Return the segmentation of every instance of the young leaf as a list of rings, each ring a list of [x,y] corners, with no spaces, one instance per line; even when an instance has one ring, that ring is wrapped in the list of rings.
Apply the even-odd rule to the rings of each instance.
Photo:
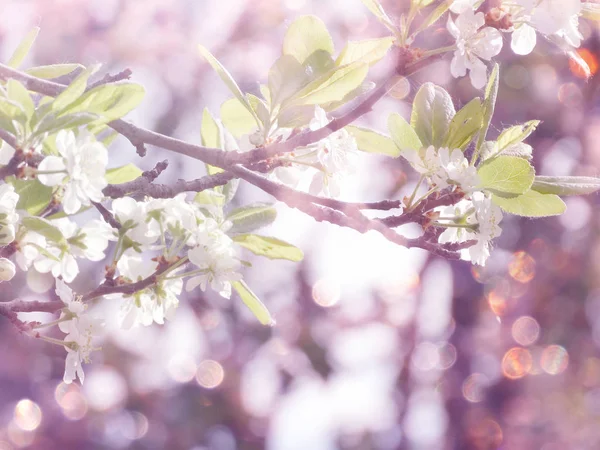
[[[480,131],[476,148],[478,152],[484,143],[495,108],[495,106],[499,84],[499,65],[496,63],[490,75],[485,91],[485,98],[483,104],[483,112],[482,110],[483,119],[482,126]]]
[[[566,210],[566,205],[557,195],[549,194],[545,195],[533,190],[529,190],[525,194],[514,196],[492,194],[492,201],[502,209],[507,212],[515,215],[527,217],[542,217],[560,215]]]
[[[56,97],[52,103],[52,111],[61,111],[77,100],[85,91],[89,77],[99,69],[99,65],[95,65],[89,67],[78,76],[71,83],[63,92]]]
[[[536,129],[540,122],[539,120],[532,120],[520,125],[513,126],[502,131],[497,140],[497,144],[498,154],[502,152],[506,148],[523,141]]]
[[[60,112],[59,116],[81,112],[87,112],[96,114],[102,117],[101,122],[107,122],[118,119],[124,116],[140,104],[145,95],[145,89],[140,85],[135,83],[121,82],[123,83],[101,85],[86,92]]]
[[[408,149],[418,150],[422,148],[423,145],[416,132],[404,118],[397,113],[392,113],[388,119],[388,128],[392,138],[397,147],[401,150]]]
[[[59,243],[64,242],[64,237],[61,231],[57,227],[53,225],[48,221],[42,218],[29,216],[22,219],[22,223],[28,230],[33,231],[41,235],[54,242]]]
[[[232,239],[237,243],[259,256],[264,256],[270,259],[284,259],[296,262],[298,262],[302,260],[304,256],[302,251],[296,247],[284,241],[271,237],[262,236],[253,234],[241,234],[233,237]]]
[[[600,178],[580,176],[536,176],[531,189],[543,194],[555,194],[563,196],[576,195],[583,195],[597,192],[600,188]]]
[[[252,94],[246,94],[248,100],[252,108],[255,112],[260,122],[258,124],[261,129],[269,127],[270,123],[271,117],[268,106],[265,101],[258,97]]]
[[[278,114],[277,122],[279,127],[284,128],[289,128],[300,127],[306,125],[311,121],[315,114],[315,107],[312,105],[303,105],[299,106],[294,106],[286,108]]]
[[[224,67],[206,48],[199,44],[198,47],[199,52],[215,71],[233,94],[246,108],[254,116],[258,123],[258,120],[248,101],[235,81],[228,71]]]
[[[324,50],[317,50],[307,57],[307,58],[302,65],[304,71],[311,80],[319,77],[336,68],[335,62],[331,54]]]
[[[21,105],[28,119],[32,117],[35,110],[35,106],[33,101],[30,95],[28,90],[18,81],[10,78],[7,82],[7,86],[8,98],[16,103]]]
[[[270,69],[268,77],[268,85],[272,104],[277,105],[282,103],[289,98],[297,93],[301,88],[307,84],[309,80],[304,68],[295,57],[288,55],[283,55],[276,61]]]
[[[437,148],[442,147],[447,135],[450,123],[456,112],[451,98],[447,91],[440,87],[428,82],[421,87],[414,98],[410,124],[415,131],[424,147],[432,145]]]
[[[247,233],[271,224],[275,221],[277,214],[276,209],[270,204],[257,203],[236,209],[230,212],[226,219],[232,222],[233,225],[230,232],[235,233]]]
[[[225,195],[221,192],[216,190],[214,189],[208,189],[197,193],[194,198],[194,202],[203,205],[214,205],[221,206],[226,203],[226,199]]]
[[[249,288],[244,281],[237,281],[232,283],[232,286],[237,292],[244,303],[259,321],[263,325],[273,326],[275,322],[266,307],[254,293]]]
[[[382,154],[393,157],[398,157],[400,154],[400,150],[391,138],[377,132],[365,128],[353,126],[348,126],[344,128],[355,138],[358,149],[365,152]]]
[[[39,27],[35,27],[30,31],[20,43],[16,49],[7,63],[8,66],[14,68],[18,68],[25,58],[29,52],[39,33],[40,29]]]
[[[49,79],[54,79],[68,74],[79,68],[84,68],[84,66],[80,64],[55,64],[53,65],[38,66],[26,70],[25,72],[30,75],[38,78]]]
[[[53,189],[40,183],[37,179],[31,180],[22,180],[11,177],[6,180],[13,185],[17,194],[19,194],[19,200],[17,205],[17,209],[25,210],[32,215],[36,215],[42,212],[48,205],[52,199]]]
[[[361,63],[355,63],[347,66],[337,68],[318,78],[307,85],[296,95],[290,99],[290,103],[297,105],[314,105],[343,100],[346,95],[354,90],[361,85],[367,74],[369,65]]]
[[[362,0],[362,3],[375,15],[377,19],[391,31],[396,34],[398,30],[384,10],[382,6],[378,0]]]
[[[133,163],[129,163],[129,164],[119,167],[106,170],[105,178],[109,184],[120,184],[132,181],[138,178],[142,175],[143,171],[137,167]]]
[[[482,164],[478,170],[478,174],[481,181],[481,187],[495,193],[522,194],[529,190],[533,182],[535,174],[533,168],[528,161],[522,158],[511,156],[500,156]]]
[[[457,112],[450,122],[448,134],[444,146],[450,149],[458,148],[464,150],[481,128],[483,119],[481,99],[477,98],[473,98],[470,102]]]
[[[224,125],[235,137],[239,138],[243,135],[251,132],[256,129],[258,125],[255,118],[237,98],[232,98],[225,101],[221,106],[220,113],[221,119]]]
[[[283,54],[293,56],[301,65],[310,55],[319,50],[323,50],[333,55],[334,49],[333,41],[323,21],[314,15],[301,16],[293,22],[288,29],[285,35],[283,43]]]
[[[444,1],[439,4],[423,21],[416,30],[414,34],[415,35],[423,31],[428,28],[432,25],[439,20],[439,18],[443,16],[449,8],[451,2]]]
[[[207,108],[204,108],[201,127],[201,142],[204,147],[222,148],[222,133],[219,125],[209,112]],[[224,170],[214,166],[207,165],[207,171],[209,175],[211,175],[222,172]]]
[[[53,133],[63,129],[77,128],[81,126],[89,124],[99,118],[98,115],[86,112],[73,113],[75,114],[62,115],[58,119],[54,113],[45,114],[39,122],[34,126],[33,134],[37,136],[47,133]]]
[[[392,35],[384,38],[370,39],[359,41],[349,41],[338,57],[335,63],[338,66],[343,66],[358,61],[369,64],[371,66],[383,58],[392,45],[395,39]]]

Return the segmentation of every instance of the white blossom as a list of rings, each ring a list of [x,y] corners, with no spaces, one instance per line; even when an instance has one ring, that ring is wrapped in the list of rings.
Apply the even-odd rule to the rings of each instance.
[[[466,260],[470,260],[473,264],[484,265],[490,254],[491,241],[502,233],[499,225],[503,216],[500,208],[493,204],[490,196],[480,192],[474,192],[470,200],[466,199],[461,201],[454,205],[442,208],[440,212],[440,219],[441,223],[451,220],[448,225],[455,225],[447,228],[440,236],[438,240],[441,243],[459,243],[474,240],[475,244],[466,249],[461,250],[461,257]]]
[[[16,212],[16,206],[19,200],[19,195],[15,192],[14,187],[10,184],[2,184],[0,187],[0,245],[6,245],[12,242],[15,238],[15,225],[18,221],[18,215]]]
[[[464,76],[468,70],[473,87],[480,89],[485,86],[487,79],[487,68],[482,59],[489,60],[500,52],[502,45],[502,35],[497,29],[490,27],[484,27],[485,21],[483,12],[474,13],[472,9],[465,9],[457,18],[455,23],[449,16],[447,26],[448,30],[456,40],[456,48],[451,64],[451,73],[456,78]]]
[[[579,28],[579,17],[581,13],[582,5],[580,0],[505,0],[502,4],[501,9],[504,13],[509,15],[513,25],[511,48],[516,54],[527,55],[534,49],[537,40],[536,31],[546,36],[562,40],[567,46],[579,48],[582,38]]]
[[[472,192],[480,183],[476,168],[470,165],[468,160],[465,157],[463,151],[459,149],[455,149],[451,151],[447,148],[440,148],[438,152],[439,161],[443,171],[439,171],[435,176],[439,179],[441,174],[444,179],[436,181],[436,184],[441,185],[445,183],[456,184],[465,192]]]
[[[429,146],[429,147],[416,150],[407,148],[403,150],[401,154],[410,164],[414,170],[423,175],[430,176],[438,172],[442,169],[440,160],[437,152],[434,146]]]
[[[189,260],[198,268],[199,273],[189,279],[186,284],[186,290],[190,291],[199,286],[204,292],[208,285],[222,296],[230,299],[232,288],[231,282],[240,280],[242,275],[238,272],[241,264],[236,254],[233,242],[222,230],[214,220],[208,218],[199,229],[195,238],[196,245],[188,251]]]
[[[469,9],[474,10],[477,3],[481,3],[481,0],[454,0],[449,7],[450,11],[456,14],[460,14],[465,11]]]
[[[56,148],[61,156],[49,155],[40,164],[38,168],[40,172],[38,178],[41,183],[48,186],[64,185],[63,209],[68,214],[74,214],[78,212],[82,205],[89,206],[91,202],[100,202],[103,197],[102,190],[107,184],[105,177],[106,167],[108,160],[107,150],[102,143],[95,141],[92,135],[81,131],[77,137],[72,131],[61,130],[56,136]]]
[[[140,325],[147,326],[153,323],[164,324],[165,319],[172,320],[179,303],[178,297],[181,293],[183,285],[181,278],[176,278],[161,281],[128,297],[118,293],[114,296],[122,299],[120,314],[120,321],[122,328],[128,329]],[[141,281],[156,272],[157,264],[132,252],[125,252],[117,264],[120,275],[132,282]],[[177,272],[170,272],[171,277]]]
[[[91,317],[85,313],[86,309],[86,305],[76,298],[72,290],[60,279],[56,279],[56,293],[65,304],[68,309],[62,313],[60,319],[64,320],[58,324],[61,331],[65,333],[64,343],[67,354],[65,362],[65,369],[63,380],[66,384],[69,384],[78,377],[82,384],[84,381],[84,373],[82,365],[83,362],[87,363],[91,362],[89,356],[92,351],[98,349],[93,347],[92,340],[94,337],[99,335],[103,325],[102,321]]]
[[[76,258],[83,258],[93,261],[101,261],[105,256],[104,250],[108,247],[108,240],[115,240],[112,229],[102,221],[96,220],[90,222],[81,228],[67,218],[54,219],[51,223],[61,231],[66,243],[46,242],[45,251],[39,251],[33,263],[35,270],[41,273],[51,273],[55,278],[62,276],[66,282],[72,282],[79,272],[79,268]]]
[[[11,261],[7,259],[2,257],[0,260],[0,283],[5,281],[9,281],[15,276],[16,272],[15,266]]]
[[[434,146],[430,146],[419,150],[407,149],[403,150],[402,154],[416,171],[430,179],[431,183],[435,184],[438,189],[443,189],[451,185],[456,185],[466,192],[471,192],[479,185],[480,181],[475,167],[471,166],[465,157],[463,151],[459,149],[454,149],[451,151],[447,148],[436,149]]]
[[[138,243],[144,245],[149,245],[154,243],[161,234],[160,226],[158,222],[149,218],[147,212],[147,203],[143,202],[139,202],[129,197],[125,197],[116,199],[112,202],[113,213],[122,225],[127,229],[126,234],[129,238]]]
[[[344,128],[333,133],[309,147],[316,151],[316,162],[320,163],[322,170],[314,176],[311,185],[310,192],[316,195],[322,193],[328,196],[338,196],[340,192],[340,180],[346,175],[353,172],[356,165],[356,161],[358,157],[358,151],[356,140]],[[329,122],[325,111],[320,107],[316,105],[314,118],[309,122],[309,128],[314,131],[325,127]]]

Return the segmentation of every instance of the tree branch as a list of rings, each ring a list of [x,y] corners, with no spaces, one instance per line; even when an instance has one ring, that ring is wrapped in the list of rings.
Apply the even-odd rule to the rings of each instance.
[[[213,175],[205,176],[198,179],[189,181],[179,180],[174,185],[168,185],[152,184],[152,182],[142,176],[137,179],[130,182],[117,185],[109,185],[102,191],[106,196],[112,198],[117,198],[138,193],[146,195],[155,198],[171,198],[182,192],[200,192],[204,190],[223,185],[235,177],[235,175],[227,172],[223,172]]]

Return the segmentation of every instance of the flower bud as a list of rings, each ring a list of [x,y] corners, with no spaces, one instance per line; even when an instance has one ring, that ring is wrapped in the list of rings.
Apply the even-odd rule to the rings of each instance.
[[[15,229],[13,225],[6,225],[8,226],[3,226],[5,227],[0,226],[0,246],[8,245],[9,244],[14,241],[15,237]]]
[[[0,282],[4,281],[8,281],[12,279],[15,275],[16,271],[14,264],[9,260],[5,258],[0,258]]]
[[[260,130],[253,133],[249,136],[249,139],[250,143],[256,147],[259,147],[265,144],[265,140],[263,135],[260,131]]]

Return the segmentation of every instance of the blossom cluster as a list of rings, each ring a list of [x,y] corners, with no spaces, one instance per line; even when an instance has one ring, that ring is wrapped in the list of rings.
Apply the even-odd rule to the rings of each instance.
[[[531,162],[533,148],[523,142],[540,121],[511,126],[491,141],[488,136],[498,90],[498,64],[488,77],[488,63],[501,52],[503,33],[512,33],[512,50],[519,55],[531,53],[539,33],[569,52],[580,45],[579,19],[590,5],[579,0],[502,0],[491,6],[481,0],[412,1],[409,14],[395,25],[376,0],[364,0],[365,4],[393,35],[348,43],[336,58],[332,37],[317,16],[303,16],[288,27],[281,54],[269,71],[267,85],[260,85],[260,97],[243,91],[223,66],[201,45],[198,50],[234,94],[222,106],[219,120],[204,110],[201,129],[202,145],[184,153],[206,162],[210,188],[159,199],[150,196],[157,170],[144,172],[133,165],[109,169],[110,126],[141,149],[148,142],[181,153],[181,142],[118,121],[143,99],[143,88],[133,83],[104,81],[87,84],[97,67],[88,67],[71,76],[73,81],[52,98],[44,89],[31,93],[31,70],[14,78],[14,65],[1,66],[0,121],[3,142],[0,148],[0,283],[12,280],[17,268],[26,273],[27,284],[36,294],[54,290],[62,302],[60,318],[50,323],[23,323],[21,330],[67,349],[64,382],[85,379],[82,364],[88,361],[102,326],[88,311],[89,301],[102,297],[115,299],[120,305],[119,321],[124,328],[162,324],[173,317],[184,291],[212,291],[229,300],[234,290],[263,325],[275,323],[266,308],[243,281],[241,247],[263,257],[301,261],[303,251],[279,239],[252,233],[275,220],[276,212],[271,205],[259,204],[231,207],[240,180],[227,177],[250,172],[255,185],[285,202],[288,198],[279,192],[291,193],[290,206],[303,205],[315,219],[361,230],[376,229],[393,242],[398,241],[386,221],[362,215],[357,205],[327,198],[342,197],[343,181],[357,169],[360,152],[404,158],[420,177],[413,193],[386,219],[410,219],[422,225],[423,234],[405,245],[431,249],[484,266],[505,213],[535,218],[562,214],[566,207],[559,195],[586,194],[600,189],[600,181],[587,177],[537,177]],[[434,55],[453,52],[450,70],[454,77],[469,75],[474,88],[486,88],[484,98],[474,98],[457,113],[450,95],[440,87],[426,82],[415,95],[410,123],[397,113],[388,117],[390,136],[351,124],[387,92],[399,74],[407,75]],[[449,10],[446,26],[454,45],[425,50],[410,47],[421,28],[413,23],[422,8],[431,9],[430,26]],[[406,57],[387,81],[376,89],[366,79],[369,68],[394,47]],[[104,283],[84,295],[76,295],[70,286],[80,274],[82,260],[105,264]],[[63,77],[79,65],[56,65],[37,68],[48,79]],[[365,101],[332,123],[328,114],[364,94]],[[56,325],[66,335],[60,341],[32,330]],[[21,61],[34,39],[27,37],[12,61]],[[178,192],[190,185],[183,181],[174,186],[162,186]],[[211,177],[223,170],[229,171],[225,178]],[[96,209],[103,218],[87,219]],[[396,199],[377,204],[400,205]],[[447,202],[427,203],[446,196]],[[156,143],[139,135],[158,137]],[[56,94],[56,82],[47,88]],[[302,146],[292,145],[297,135]]]
[[[511,33],[511,48],[517,55],[526,55],[532,52],[536,45],[538,33],[550,39],[566,51],[579,47],[583,37],[579,29],[579,18],[582,12],[581,0],[502,0],[499,5],[485,15],[482,11],[476,12],[482,2],[478,0],[453,0],[449,10],[457,15],[456,19],[448,17],[447,28],[456,41],[456,47],[451,64],[451,72],[454,77],[463,77],[468,71],[474,88],[482,88],[486,83],[486,66],[482,60],[488,61],[500,53],[502,46],[502,32]]]
[[[483,266],[490,254],[491,241],[501,234],[500,222],[503,216],[501,209],[491,202],[491,196],[481,190],[479,177],[476,168],[469,163],[462,150],[443,148],[436,149],[433,145],[418,151],[413,149],[405,149],[403,155],[415,170],[428,180],[429,186],[435,190],[447,189],[451,191],[456,190],[465,193],[465,198],[454,205],[437,209],[437,225],[446,228],[439,237],[438,242],[443,244],[473,241],[473,245],[461,251],[461,258]]]

